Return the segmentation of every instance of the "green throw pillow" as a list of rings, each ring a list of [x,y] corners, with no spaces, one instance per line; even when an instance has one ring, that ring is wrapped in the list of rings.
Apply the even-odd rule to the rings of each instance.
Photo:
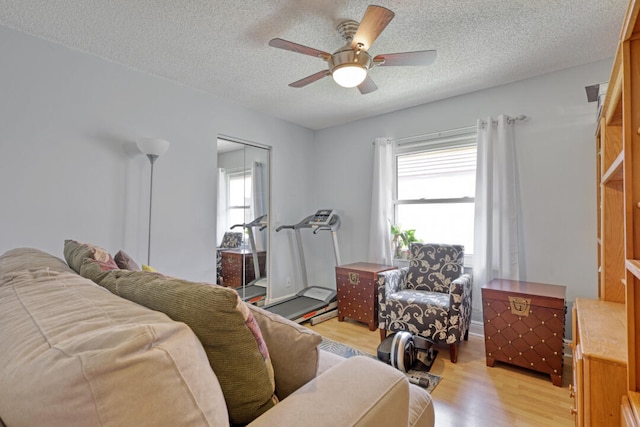
[[[83,269],[84,276],[95,281],[115,294],[154,310],[163,312],[173,320],[185,323],[191,328],[203,345],[211,366],[219,381],[229,411],[230,421],[234,424],[247,424],[276,404],[274,373],[267,349],[254,316],[242,301],[234,290],[213,285],[192,282],[143,271],[113,270],[105,272],[99,265],[86,260]]]

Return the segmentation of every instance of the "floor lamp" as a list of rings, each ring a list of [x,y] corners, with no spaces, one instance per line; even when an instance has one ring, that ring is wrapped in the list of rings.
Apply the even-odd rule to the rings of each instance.
[[[147,266],[150,266],[151,229],[152,207],[153,183],[154,163],[156,159],[167,151],[169,147],[169,142],[165,140],[153,138],[145,138],[137,141],[136,143],[139,150],[148,157],[151,165],[150,172],[150,193],[148,227],[148,235]]]

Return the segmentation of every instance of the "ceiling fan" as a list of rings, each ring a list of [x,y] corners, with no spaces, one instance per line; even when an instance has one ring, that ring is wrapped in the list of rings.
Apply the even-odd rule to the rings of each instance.
[[[290,84],[291,87],[300,88],[327,76],[331,75],[338,84],[344,87],[357,87],[362,95],[378,90],[377,86],[368,74],[369,70],[376,66],[421,66],[430,65],[436,58],[436,50],[428,50],[399,53],[381,54],[372,57],[367,51],[393,18],[395,14],[390,10],[381,6],[369,5],[360,23],[352,20],[343,21],[335,28],[347,43],[332,54],[279,38],[275,38],[269,41],[270,46],[320,58],[328,62],[328,69],[320,71]]]

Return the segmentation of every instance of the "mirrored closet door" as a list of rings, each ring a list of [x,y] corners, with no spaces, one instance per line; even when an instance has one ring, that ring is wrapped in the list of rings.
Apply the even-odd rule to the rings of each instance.
[[[217,280],[218,284],[236,289],[244,300],[261,306],[266,296],[268,281],[267,273],[269,240],[269,184],[270,152],[268,148],[227,138],[218,138],[217,145],[218,179],[217,206]]]

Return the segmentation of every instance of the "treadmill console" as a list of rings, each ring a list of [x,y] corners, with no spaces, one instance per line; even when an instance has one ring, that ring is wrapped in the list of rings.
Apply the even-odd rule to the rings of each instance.
[[[309,221],[309,225],[316,226],[326,226],[331,225],[331,221],[336,214],[335,210],[329,209],[321,209],[316,212]]]

